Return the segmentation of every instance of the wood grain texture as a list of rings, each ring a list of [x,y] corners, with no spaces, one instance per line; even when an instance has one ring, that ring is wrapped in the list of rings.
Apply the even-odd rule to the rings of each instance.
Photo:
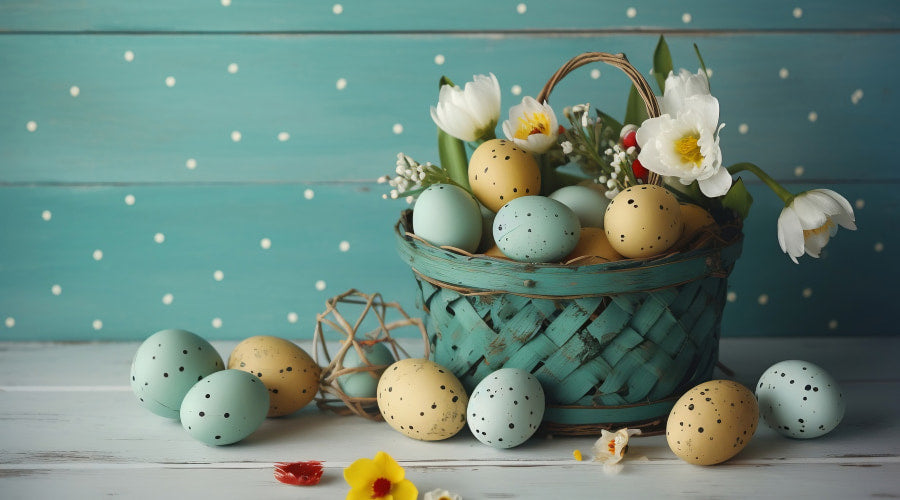
[[[6,0],[0,4],[0,29],[11,31],[253,31],[257,32],[288,31],[392,31],[601,30],[692,30],[703,29],[748,30],[897,29],[899,20],[897,4],[889,0],[870,0],[851,4],[837,0],[785,2],[776,0],[734,3],[703,0],[679,1],[676,9],[668,0],[615,0],[600,2],[573,0],[542,2],[511,0],[484,2],[466,0],[450,3],[403,0],[387,3],[361,0],[344,0],[329,2],[296,2],[289,0],[229,0],[198,2],[165,1],[150,3],[99,0],[77,3],[61,0]]]

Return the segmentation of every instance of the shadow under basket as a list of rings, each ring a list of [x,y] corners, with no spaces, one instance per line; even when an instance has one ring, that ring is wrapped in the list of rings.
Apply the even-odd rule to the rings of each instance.
[[[430,245],[412,234],[411,211],[405,210],[395,228],[398,253],[414,272],[431,348],[431,359],[455,373],[469,393],[487,374],[504,367],[519,368],[534,374],[543,386],[548,402],[541,431],[558,435],[593,435],[604,429],[631,427],[650,433],[664,431],[666,418],[678,397],[693,386],[711,379],[718,360],[721,317],[726,297],[727,278],[742,250],[742,234],[738,228],[725,242],[709,248],[670,254],[650,260],[631,260],[585,266],[523,263],[483,256],[470,256]]]

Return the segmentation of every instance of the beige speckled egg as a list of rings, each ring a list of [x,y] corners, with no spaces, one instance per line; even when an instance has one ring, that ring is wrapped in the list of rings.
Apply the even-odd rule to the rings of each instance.
[[[465,426],[468,397],[460,381],[447,369],[427,359],[409,358],[397,362],[387,368],[379,381],[377,389],[377,400],[380,411],[384,419],[392,428],[409,437],[425,441],[433,441],[446,439],[455,435]]]
[[[705,228],[714,227],[716,222],[709,212],[698,205],[683,203],[680,206],[684,226],[682,234],[675,246],[680,247],[691,241],[699,232]]]
[[[256,375],[263,383],[269,391],[269,408],[267,416],[272,417],[287,415],[296,411],[308,404],[315,396],[318,391],[320,368],[304,350],[289,340],[272,336],[254,336],[241,341],[231,353],[228,362],[228,368],[242,370]]]
[[[582,227],[580,237],[578,243],[568,256],[563,259],[564,264],[575,260],[572,264],[581,266],[597,264],[621,260],[622,256],[611,246],[603,228],[593,227]]]
[[[756,397],[748,388],[736,382],[727,380],[713,380],[699,385],[686,392],[676,403],[669,415],[666,430],[668,445],[677,456],[688,463],[703,465],[711,465],[723,462],[733,457],[745,447],[756,431],[759,413]]]
[[[604,218],[604,227],[610,243],[617,252],[627,258],[645,258],[660,254],[672,247],[682,234],[683,228],[682,214],[677,199],[664,187],[653,185],[636,185],[623,190],[612,200],[606,210]]]
[[[496,212],[505,204],[513,199],[523,196],[539,194],[541,185],[540,169],[533,157],[513,142],[501,139],[492,139],[481,144],[473,153],[469,161],[468,172],[470,186],[475,197],[489,210]]]

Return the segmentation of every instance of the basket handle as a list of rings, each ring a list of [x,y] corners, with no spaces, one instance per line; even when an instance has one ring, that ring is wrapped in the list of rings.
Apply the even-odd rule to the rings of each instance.
[[[572,58],[556,71],[543,87],[536,100],[542,103],[546,101],[554,87],[566,76],[575,69],[593,62],[603,62],[618,68],[624,72],[633,83],[644,103],[649,117],[654,118],[661,115],[659,104],[648,82],[634,66],[629,62],[623,53],[613,54],[602,52],[586,52]],[[648,182],[652,184],[661,184],[661,177],[654,172],[650,172]]]

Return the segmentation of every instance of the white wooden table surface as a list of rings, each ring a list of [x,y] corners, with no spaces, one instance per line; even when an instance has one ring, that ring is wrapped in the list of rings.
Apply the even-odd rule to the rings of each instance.
[[[140,407],[128,387],[129,367],[138,343],[82,343],[68,344],[0,343],[0,499],[86,498],[145,498],[340,499],[348,492],[341,471],[354,460],[384,450],[398,460],[421,493],[439,487],[460,493],[465,499],[618,498],[900,498],[900,380],[898,376],[899,338],[806,338],[798,339],[724,339],[720,359],[737,373],[735,379],[751,386],[766,367],[784,359],[803,359],[823,366],[841,382],[848,408],[843,423],[829,435],[813,440],[789,440],[762,425],[748,447],[729,463],[710,467],[687,465],[670,452],[663,436],[633,438],[622,472],[611,476],[589,458],[593,438],[534,438],[521,447],[500,451],[480,444],[466,430],[443,442],[419,442],[400,435],[386,425],[318,411],[312,406],[286,418],[268,419],[257,432],[236,445],[212,448],[190,438],[177,422],[157,417]],[[305,487],[284,485],[272,478],[274,461],[323,460],[326,470],[319,486]],[[225,358],[236,342],[213,342]],[[586,454],[583,463],[573,460],[575,448]],[[411,354],[421,352],[411,345]]]

